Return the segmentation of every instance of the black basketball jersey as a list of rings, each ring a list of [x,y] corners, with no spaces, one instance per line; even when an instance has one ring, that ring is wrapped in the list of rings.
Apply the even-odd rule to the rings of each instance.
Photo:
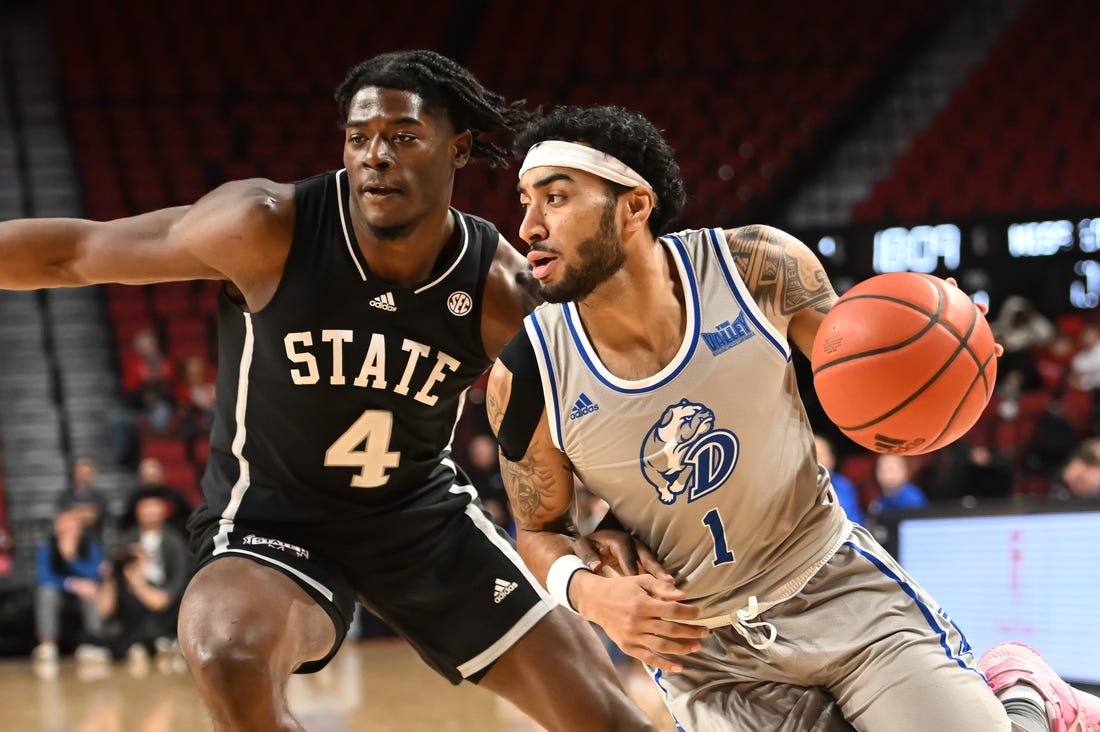
[[[196,514],[194,524],[278,526],[284,535],[350,539],[396,508],[427,516],[444,516],[456,470],[449,458],[450,445],[466,389],[491,365],[481,339],[481,295],[500,235],[490,223],[452,209],[458,240],[454,255],[423,283],[413,287],[393,286],[372,275],[355,239],[349,213],[347,174],[342,169],[295,183],[296,216],[293,239],[283,276],[270,303],[256,314],[247,312],[223,294],[219,306],[219,356],[217,411],[208,466],[202,482],[205,504]]]

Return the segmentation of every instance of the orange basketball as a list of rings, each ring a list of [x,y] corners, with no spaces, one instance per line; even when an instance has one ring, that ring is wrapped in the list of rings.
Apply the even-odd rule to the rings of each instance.
[[[911,273],[888,273],[863,281],[844,294],[825,318],[816,337],[811,356],[815,388],[823,409],[836,425],[855,442],[877,453],[920,454],[943,447],[963,435],[978,419],[993,393],[996,370],[995,342],[985,317],[963,291],[934,276]]]

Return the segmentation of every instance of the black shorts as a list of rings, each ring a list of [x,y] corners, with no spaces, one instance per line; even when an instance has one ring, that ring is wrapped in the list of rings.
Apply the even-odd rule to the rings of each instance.
[[[272,567],[294,580],[328,612],[336,630],[336,643],[323,659],[302,664],[295,673],[311,673],[323,668],[335,654],[348,630],[356,599],[410,643],[430,666],[456,685],[463,679],[476,682],[490,669],[491,664],[553,608],[553,602],[523,564],[510,537],[492,522],[470,487],[457,484],[450,489],[455,509],[427,539],[420,537],[414,546],[381,558],[370,528],[364,527],[361,542],[326,542],[314,535],[305,539],[290,527],[285,532],[266,527],[261,531],[238,523],[222,526],[216,518],[193,528],[199,567],[224,556],[244,556]],[[398,509],[385,517],[390,527],[402,523],[402,512]]]

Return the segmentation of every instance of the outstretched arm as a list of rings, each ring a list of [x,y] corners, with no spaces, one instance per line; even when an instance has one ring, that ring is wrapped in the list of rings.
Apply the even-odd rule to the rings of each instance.
[[[493,263],[488,274],[482,306],[482,338],[486,354],[495,359],[508,341],[519,331],[523,320],[541,301],[537,292],[537,285],[524,258],[502,235],[499,240]]]
[[[776,228],[753,225],[725,231],[728,245],[739,272],[757,304],[777,329],[784,334],[808,357],[811,353],[814,339],[822,321],[835,302],[837,297],[820,261],[808,247],[796,238]]]
[[[190,206],[162,209],[132,217],[103,222],[78,219],[29,219],[0,222],[0,289],[30,289],[77,286],[109,282],[135,284],[194,279],[230,279],[247,297],[263,283],[277,283],[293,231],[293,187],[259,179],[227,183]]]
[[[648,574],[628,577],[603,577],[575,567],[561,576],[569,578],[556,590],[552,568],[559,562],[578,564],[573,545],[576,535],[570,513],[574,497],[572,464],[552,443],[545,408],[522,457],[501,455],[501,472],[516,524],[518,551],[534,575],[562,602],[605,629],[611,639],[625,652],[649,664],[675,673],[683,666],[661,654],[686,654],[699,649],[699,641],[707,632],[705,628],[680,622],[697,618],[698,608],[678,602],[686,596],[671,583]],[[491,370],[487,394],[487,410],[492,428],[499,433],[511,400],[512,374],[501,360]]]

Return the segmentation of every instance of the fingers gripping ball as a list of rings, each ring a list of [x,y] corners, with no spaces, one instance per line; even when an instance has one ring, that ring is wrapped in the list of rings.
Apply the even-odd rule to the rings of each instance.
[[[813,345],[811,358],[816,392],[827,415],[846,435],[859,444],[878,453],[919,454],[938,449],[961,437],[976,422],[992,395],[996,372],[995,341],[983,313],[956,287],[936,277],[912,273],[889,273],[866,279],[844,294],[823,321]]]

